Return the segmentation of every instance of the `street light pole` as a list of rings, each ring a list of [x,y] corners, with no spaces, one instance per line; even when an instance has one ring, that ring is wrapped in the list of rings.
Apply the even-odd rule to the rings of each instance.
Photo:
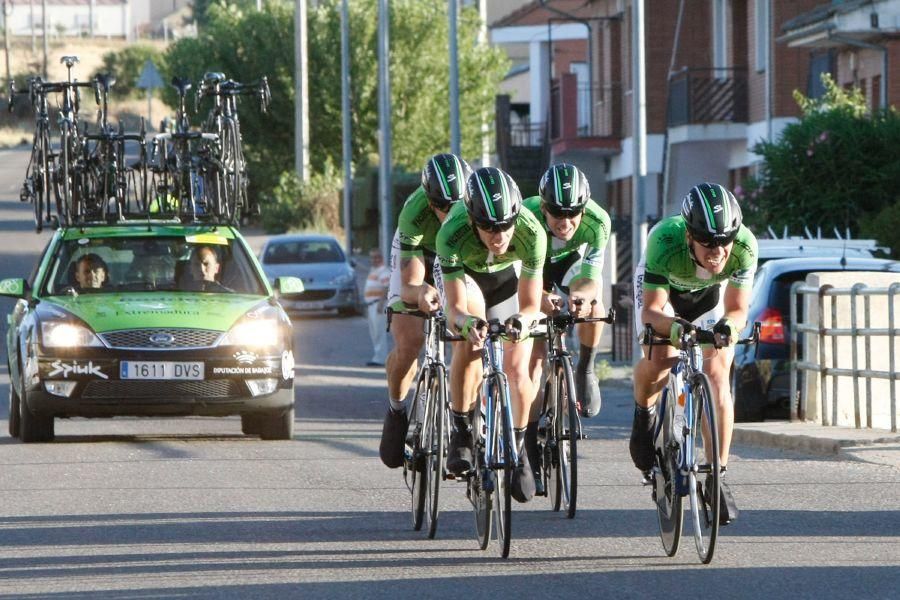
[[[392,199],[391,164],[391,101],[389,71],[389,0],[379,0],[378,39],[377,47],[378,51],[379,109],[379,153],[380,157],[379,172],[380,236],[380,246],[383,256],[390,257],[392,241]]]
[[[307,9],[306,0],[295,0],[295,125],[295,170],[301,181],[307,181],[309,177],[309,161],[308,157],[309,147],[308,102],[307,53]]]
[[[46,0],[42,0],[42,26],[43,48],[42,72],[44,80],[48,79],[48,49],[47,16]]]
[[[632,190],[633,194],[632,213],[632,272],[636,271],[646,247],[646,209],[645,184],[647,169],[646,146],[646,112],[644,22],[644,0],[632,0],[632,54],[633,58],[632,73],[633,121],[632,133],[633,149]],[[641,346],[634,344],[634,357],[637,361],[642,355]]]
[[[449,53],[450,129],[451,136],[450,143],[452,153],[458,156],[460,155],[460,125],[459,102],[459,76],[458,53],[458,35],[457,31],[458,19],[458,0],[449,0],[448,8],[449,26]]]
[[[350,97],[350,52],[349,29],[349,15],[348,0],[342,0],[341,11],[341,83],[342,105],[342,139],[344,180],[343,193],[343,217],[345,229],[346,247],[348,254],[352,256],[352,210],[351,206],[352,198],[352,163]]]

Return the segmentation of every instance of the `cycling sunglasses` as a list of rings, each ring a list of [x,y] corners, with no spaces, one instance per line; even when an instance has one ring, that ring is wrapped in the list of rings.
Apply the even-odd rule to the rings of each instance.
[[[707,249],[714,249],[718,247],[728,246],[734,239],[710,240],[700,240],[692,236],[692,239],[698,243],[698,244]]]
[[[510,229],[515,225],[515,220],[511,220],[504,222],[499,222],[484,224],[486,223],[475,223],[475,226],[479,229],[486,232],[495,233],[508,231]]]
[[[579,209],[575,210],[561,207],[547,203],[543,205],[547,213],[558,219],[563,219],[574,218],[582,214],[583,209]]]

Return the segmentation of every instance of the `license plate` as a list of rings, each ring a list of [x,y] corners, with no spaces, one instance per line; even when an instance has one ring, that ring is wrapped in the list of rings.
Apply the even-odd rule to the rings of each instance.
[[[325,308],[325,303],[320,301],[300,301],[298,307],[298,308],[306,310],[321,310]]]
[[[120,361],[120,379],[168,380],[204,380],[204,362],[151,361]]]

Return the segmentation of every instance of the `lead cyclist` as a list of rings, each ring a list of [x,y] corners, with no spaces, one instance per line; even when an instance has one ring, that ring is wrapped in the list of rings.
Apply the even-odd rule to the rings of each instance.
[[[669,337],[673,344],[678,343],[685,328],[692,325],[713,330],[721,347],[704,347],[704,370],[709,377],[717,409],[720,458],[723,475],[728,462],[733,426],[733,407],[728,377],[734,357],[734,345],[747,320],[751,288],[757,265],[757,240],[742,223],[741,209],[731,192],[719,184],[703,183],[692,188],[683,199],[680,215],[664,219],[655,225],[648,236],[646,251],[634,275],[634,298],[635,330],[640,340],[646,324],[650,324],[656,332]],[[648,346],[642,346],[644,356],[634,368],[635,412],[629,448],[634,465],[649,479],[653,461],[652,432],[655,424],[658,396],[665,384],[677,350],[673,347],[656,347],[650,357]],[[720,490],[720,523],[724,525],[737,520],[738,512],[733,496],[723,479]]]

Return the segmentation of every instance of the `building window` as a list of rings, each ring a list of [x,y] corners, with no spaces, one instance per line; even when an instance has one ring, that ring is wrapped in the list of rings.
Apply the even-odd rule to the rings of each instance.
[[[822,75],[827,73],[833,75],[834,55],[832,51],[826,50],[827,51],[812,54],[810,58],[809,79],[807,87],[807,96],[812,99],[821,98],[825,93],[825,88],[822,82]]]
[[[729,67],[728,45],[728,0],[712,0],[713,4],[712,16],[713,20],[712,26],[713,38],[713,67],[716,69],[721,69]],[[726,77],[727,73],[721,73],[717,76]]]
[[[755,24],[755,67],[757,72],[764,72],[767,66],[769,49],[769,0],[755,0],[754,4]]]

